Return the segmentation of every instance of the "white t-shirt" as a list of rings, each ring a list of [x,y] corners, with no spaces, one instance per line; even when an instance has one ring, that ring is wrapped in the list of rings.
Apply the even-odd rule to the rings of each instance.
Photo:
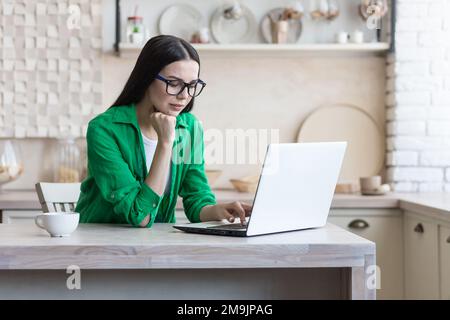
[[[146,136],[142,134],[145,152],[146,158],[146,162],[147,172],[149,171],[156,151],[157,141],[157,140],[150,139],[146,137]],[[167,194],[171,193],[170,192],[170,187],[171,169],[170,167],[168,176],[164,193]]]

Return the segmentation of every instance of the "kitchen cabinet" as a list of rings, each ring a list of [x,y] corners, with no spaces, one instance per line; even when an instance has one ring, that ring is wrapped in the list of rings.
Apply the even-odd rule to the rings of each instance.
[[[401,210],[393,209],[332,209],[328,221],[362,237],[372,241],[376,243],[376,263],[380,271],[378,275],[380,282],[380,288],[377,292],[377,299],[402,299],[404,295],[403,288],[403,220]]]
[[[440,236],[439,237],[440,266],[440,279],[441,289],[440,287],[441,295],[441,299],[450,300],[450,226],[445,226],[441,225],[439,231]]]
[[[2,210],[1,213],[1,222],[7,224],[34,224],[34,219],[36,215],[42,214],[42,211],[34,210]]]
[[[439,275],[438,226],[433,220],[428,219],[424,216],[418,216],[411,212],[405,211],[404,232],[405,254],[405,299],[439,299],[440,294],[439,289]]]

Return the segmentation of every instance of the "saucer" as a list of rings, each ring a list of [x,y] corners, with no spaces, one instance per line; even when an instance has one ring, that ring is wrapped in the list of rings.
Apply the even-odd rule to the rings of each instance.
[[[364,195],[384,195],[388,192],[385,191],[371,190],[370,190],[361,190],[361,194]]]

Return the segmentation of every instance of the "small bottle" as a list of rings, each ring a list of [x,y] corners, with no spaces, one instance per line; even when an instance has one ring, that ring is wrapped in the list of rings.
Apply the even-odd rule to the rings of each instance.
[[[80,182],[81,170],[81,152],[79,147],[78,147],[74,138],[68,138],[64,139],[59,139],[57,149],[56,155],[55,178],[56,182],[65,183],[69,183]]]

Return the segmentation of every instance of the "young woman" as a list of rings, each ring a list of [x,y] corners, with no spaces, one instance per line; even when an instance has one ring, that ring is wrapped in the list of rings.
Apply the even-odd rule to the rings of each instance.
[[[251,206],[237,202],[216,205],[216,199],[209,186],[204,170],[204,153],[203,130],[197,119],[190,113],[194,104],[194,98],[201,93],[206,84],[199,79],[200,63],[198,53],[190,44],[183,40],[173,36],[161,35],[149,40],[138,57],[136,64],[122,92],[112,107],[89,122],[87,134],[88,176],[81,186],[81,193],[76,209],[80,214],[80,222],[91,223],[123,223],[143,227],[151,227],[154,222],[175,222],[175,208],[178,194],[182,197],[186,217],[192,222],[228,219],[232,223],[237,216],[243,222],[246,216],[250,215]]]

